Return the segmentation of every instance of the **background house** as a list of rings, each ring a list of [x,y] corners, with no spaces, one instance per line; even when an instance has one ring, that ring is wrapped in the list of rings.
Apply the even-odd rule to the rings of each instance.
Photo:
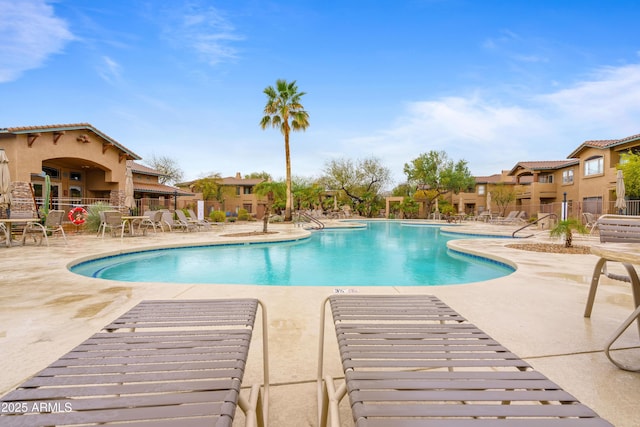
[[[176,184],[176,186],[184,191],[188,191],[192,193],[192,197],[184,197],[179,200],[179,206],[197,206],[197,201],[204,201],[204,206],[206,216],[213,210],[219,210],[224,212],[229,216],[237,215],[240,209],[246,210],[249,215],[259,219],[264,216],[266,204],[266,197],[261,197],[255,194],[254,187],[265,180],[258,178],[242,178],[240,171],[233,177],[215,178],[211,178],[219,188],[216,195],[204,200],[203,193],[198,187],[198,180],[190,181]]]

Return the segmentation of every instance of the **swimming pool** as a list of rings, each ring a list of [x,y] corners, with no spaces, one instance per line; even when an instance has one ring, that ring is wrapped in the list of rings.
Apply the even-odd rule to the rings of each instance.
[[[211,284],[247,284],[297,286],[333,286],[339,288],[353,286],[417,286],[467,283],[487,280],[507,275],[515,271],[512,267],[502,263],[451,251],[446,246],[446,241],[457,238],[440,232],[438,227],[408,227],[396,222],[369,222],[365,229],[336,229],[313,233],[310,238],[290,242],[216,245],[150,250],[92,260],[71,267],[72,272],[86,276],[120,281]]]

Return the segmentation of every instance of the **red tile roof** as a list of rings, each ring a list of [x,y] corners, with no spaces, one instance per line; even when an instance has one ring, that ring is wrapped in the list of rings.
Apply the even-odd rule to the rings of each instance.
[[[132,172],[139,174],[145,175],[158,176],[167,176],[159,171],[150,167],[143,165],[133,161],[127,161],[127,166],[131,167]]]
[[[615,140],[591,140],[583,142],[580,146],[575,149],[568,157],[573,158],[577,157],[580,152],[585,148],[591,148],[606,149],[614,147],[629,142],[640,139],[640,134],[634,135]]]
[[[539,171],[544,170],[555,170],[580,163],[578,159],[567,159],[569,160],[545,161],[531,161],[519,162],[510,170],[509,175],[513,175],[516,170],[520,168],[521,169],[535,170]]]
[[[134,182],[134,192],[162,194],[173,196],[177,190],[178,196],[193,196],[194,194],[175,187],[157,183],[144,183]]]

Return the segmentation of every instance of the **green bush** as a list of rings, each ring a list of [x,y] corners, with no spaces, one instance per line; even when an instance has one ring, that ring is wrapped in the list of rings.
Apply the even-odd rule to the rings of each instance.
[[[225,212],[221,211],[212,211],[209,216],[212,222],[225,222],[226,218]]]
[[[98,202],[87,207],[88,214],[84,226],[86,230],[90,231],[97,232],[100,226],[101,222],[99,213],[103,211],[112,209],[109,204],[102,202]]]
[[[284,217],[283,217],[279,215],[274,215],[269,218],[269,222],[274,223],[280,223],[284,222]]]
[[[242,208],[238,210],[238,220],[241,221],[248,221],[252,218],[251,217],[246,209],[242,209]]]

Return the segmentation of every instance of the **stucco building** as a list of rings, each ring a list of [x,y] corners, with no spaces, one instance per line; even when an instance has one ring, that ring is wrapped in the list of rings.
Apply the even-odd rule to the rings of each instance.
[[[9,160],[9,168],[11,179],[12,211],[35,211],[42,203],[43,188],[46,174],[50,177],[52,208],[67,209],[73,206],[102,202],[118,208],[124,207],[125,191],[125,176],[127,167],[131,167],[134,173],[134,197],[139,201],[143,198],[161,200],[165,203],[175,196],[176,189],[159,183],[157,178],[163,174],[136,163],[142,157],[88,123],[0,128],[0,149],[4,150]],[[189,194],[179,190],[180,194]],[[4,208],[0,214],[5,215]]]
[[[459,210],[468,213],[479,213],[486,209],[487,194],[495,190],[498,185],[508,186],[513,189],[515,196],[511,209],[526,211],[529,216],[536,216],[540,213],[558,213],[561,205],[566,199],[569,216],[579,217],[583,212],[598,214],[617,212],[614,206],[616,198],[615,188],[617,167],[620,163],[623,153],[640,151],[640,134],[614,140],[597,140],[582,142],[565,160],[547,161],[519,161],[511,170],[487,177],[476,177],[475,191],[471,193],[462,193],[452,196],[452,201]],[[634,203],[628,201],[627,214],[640,214]]]

